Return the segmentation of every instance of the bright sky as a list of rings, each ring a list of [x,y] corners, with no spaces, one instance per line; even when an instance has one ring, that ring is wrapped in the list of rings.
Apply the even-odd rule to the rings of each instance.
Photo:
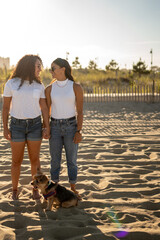
[[[20,58],[26,54],[39,54],[43,61],[45,67],[50,67],[51,62],[58,57],[66,58],[66,52],[69,52],[68,58],[70,65],[77,55],[82,67],[87,67],[90,60],[96,61],[99,67],[103,69],[113,59],[119,64],[120,68],[132,68],[132,64],[138,62],[140,58],[150,67],[151,59],[150,49],[153,49],[153,65],[160,66],[160,0],[0,0],[0,57],[10,57],[11,65],[15,65]]]

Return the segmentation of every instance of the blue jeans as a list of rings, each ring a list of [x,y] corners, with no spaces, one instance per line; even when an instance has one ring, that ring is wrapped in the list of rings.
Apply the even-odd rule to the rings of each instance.
[[[59,180],[59,175],[61,167],[61,161],[63,145],[65,150],[66,155],[67,165],[68,172],[69,182],[73,184],[76,183],[77,177],[77,160],[78,144],[75,144],[73,141],[74,136],[77,129],[77,126],[76,119],[72,119],[72,120],[68,119],[64,119],[60,120],[58,119],[54,119],[56,120],[51,120],[51,136],[49,141],[51,160],[51,168],[50,172],[51,174],[51,178],[54,182],[58,182]]]
[[[39,116],[33,119],[19,119],[12,117],[11,118],[10,125],[11,137],[11,141],[16,142],[23,142],[28,140],[33,141],[40,141],[42,138],[42,129],[41,116]]]

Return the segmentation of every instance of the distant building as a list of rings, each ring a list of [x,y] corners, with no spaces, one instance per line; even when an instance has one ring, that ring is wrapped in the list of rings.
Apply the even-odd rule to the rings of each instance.
[[[10,67],[10,58],[9,57],[7,58],[0,57],[0,68],[5,68],[9,69]]]

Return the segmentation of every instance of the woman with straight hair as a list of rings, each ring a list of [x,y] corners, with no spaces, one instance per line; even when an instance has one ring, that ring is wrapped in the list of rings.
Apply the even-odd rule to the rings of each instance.
[[[50,137],[50,130],[48,116],[48,108],[46,102],[44,90],[44,86],[40,79],[40,74],[42,65],[42,61],[40,57],[36,55],[26,55],[20,59],[16,66],[10,79],[6,83],[4,89],[3,100],[3,117],[4,137],[10,141],[12,153],[11,177],[12,179],[12,199],[17,200],[19,195],[18,188],[18,183],[19,181],[21,164],[23,160],[25,145],[27,145],[29,157],[31,165],[31,173],[33,177],[36,174],[37,170],[40,166],[39,156],[42,137],[46,138],[46,139]],[[38,190],[33,188],[33,199],[39,199],[40,197]],[[45,128],[42,133],[42,124],[41,115],[42,115]],[[11,117],[10,124],[10,127],[8,123],[9,113]]]
[[[61,161],[63,145],[65,150],[67,163],[68,175],[71,190],[75,192],[80,199],[80,196],[76,190],[77,174],[77,161],[78,143],[80,143],[82,139],[81,133],[83,120],[83,92],[82,88],[79,84],[75,83],[73,77],[71,73],[71,68],[69,64],[65,59],[58,58],[52,62],[51,67],[51,72],[52,76],[55,81],[50,85],[46,89],[46,97],[51,119],[50,125],[51,129],[51,136],[49,141],[51,160],[51,169],[50,171],[51,175],[51,179],[55,182],[59,182],[59,177],[61,166]]]

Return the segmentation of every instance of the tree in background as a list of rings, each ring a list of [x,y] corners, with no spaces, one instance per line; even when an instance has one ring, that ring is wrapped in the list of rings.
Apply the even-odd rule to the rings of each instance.
[[[152,66],[151,68],[151,72],[152,71],[155,73],[160,73],[160,67],[158,66]]]
[[[112,59],[109,64],[105,66],[106,71],[111,70],[111,71],[115,71],[119,70],[118,63],[116,63],[116,61]]]
[[[96,70],[97,68],[97,63],[95,61],[91,60],[89,62],[88,69]]]
[[[141,75],[148,74],[151,72],[148,70],[147,71],[147,67],[145,63],[145,62],[142,61],[140,57],[140,59],[137,63],[138,64],[133,64],[133,72],[139,74],[139,77],[141,77]]]
[[[68,61],[69,52],[66,52],[66,60]]]
[[[10,77],[11,73],[13,70],[14,69],[7,69],[5,66],[4,68],[0,68],[0,94],[4,93],[3,92],[4,85]]]
[[[72,66],[74,69],[78,69],[82,68],[79,61],[79,57],[75,57],[75,59],[72,63]]]

